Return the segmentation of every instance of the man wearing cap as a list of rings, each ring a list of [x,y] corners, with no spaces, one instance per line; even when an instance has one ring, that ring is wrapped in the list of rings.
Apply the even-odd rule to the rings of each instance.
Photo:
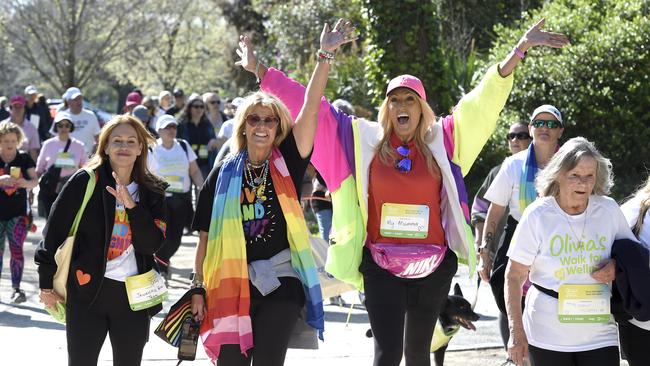
[[[39,207],[43,209],[43,217],[48,218],[52,204],[58,195],[64,183],[82,166],[86,163],[87,158],[83,143],[75,138],[71,137],[71,133],[74,132],[74,126],[68,111],[61,111],[55,115],[53,130],[55,136],[45,141],[37,160],[36,165],[36,173],[41,179],[39,183],[40,188],[38,197]],[[46,178],[41,178],[46,174]]]
[[[19,150],[23,150],[29,153],[30,157],[36,162],[41,145],[39,136],[36,127],[27,120],[25,116],[25,111],[26,99],[21,95],[16,95],[10,98],[10,117],[6,119],[18,125],[23,131],[25,138],[22,143],[18,148]]]
[[[482,243],[479,249],[480,260],[479,265],[479,273],[482,279],[490,283],[495,300],[503,318],[507,319],[504,295],[504,276],[508,260],[507,253],[512,237],[525,208],[536,199],[537,195],[534,183],[535,175],[545,167],[559,147],[559,142],[564,130],[563,118],[559,110],[551,105],[542,105],[535,109],[531,115],[528,129],[533,141],[527,149],[506,158],[484,196],[490,203],[484,225]],[[496,230],[507,208],[509,210],[503,243],[499,247],[493,260],[490,257],[488,248],[495,247],[494,241],[500,240],[495,235]],[[505,345],[509,336],[509,334],[502,334]]]
[[[90,156],[94,150],[96,139],[99,134],[101,129],[97,117],[93,112],[83,108],[83,95],[80,89],[75,87],[72,87],[67,89],[64,95],[65,103],[67,105],[70,119],[75,127],[71,135],[76,139],[83,142],[87,156]],[[57,114],[62,112],[60,110]]]
[[[184,225],[192,211],[191,202],[190,179],[197,187],[201,187],[203,183],[203,177],[196,161],[197,157],[187,141],[176,138],[178,123],[172,115],[164,115],[156,120],[156,131],[160,137],[152,148],[148,158],[148,164],[151,172],[163,178],[169,185],[166,193],[167,221],[166,238],[163,245],[156,254],[162,263],[160,267],[162,273],[168,278],[170,260],[180,246]]]
[[[139,93],[134,91],[128,94],[126,99],[124,109],[123,107],[123,112],[126,114],[131,114],[132,110],[137,106],[141,104],[142,98],[142,97]]]
[[[38,130],[40,140],[44,141],[50,137],[49,133],[52,123],[52,118],[50,114],[49,109],[46,104],[39,103],[39,97],[37,88],[32,85],[28,85],[23,92],[26,100],[25,111],[25,118],[31,122]]]
[[[175,117],[179,114],[180,111],[184,108],[185,104],[185,99],[184,92],[183,90],[179,88],[175,88],[173,91],[174,101],[174,105],[167,110],[166,113]]]

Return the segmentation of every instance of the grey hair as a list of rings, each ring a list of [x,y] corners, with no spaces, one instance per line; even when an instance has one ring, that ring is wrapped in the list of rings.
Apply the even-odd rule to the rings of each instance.
[[[543,197],[548,196],[555,196],[559,194],[559,179],[561,175],[575,168],[579,162],[584,157],[590,157],[596,160],[597,166],[595,183],[592,194],[597,195],[608,195],[613,185],[613,180],[612,165],[609,159],[605,158],[596,148],[593,143],[582,137],[576,137],[567,141],[555,154],[548,164],[538,175],[535,183],[537,192]]]
[[[343,99],[337,99],[332,102],[332,105],[345,113],[351,116],[353,116],[356,114],[355,109],[351,103]]]

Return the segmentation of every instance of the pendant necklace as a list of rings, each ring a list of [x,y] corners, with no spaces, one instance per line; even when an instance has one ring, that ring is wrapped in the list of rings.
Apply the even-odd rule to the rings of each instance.
[[[263,203],[268,198],[264,195],[267,182],[269,166],[269,161],[265,160],[261,165],[257,166],[252,163],[248,158],[246,162],[245,177],[248,184],[252,189],[255,194],[256,198],[256,203]],[[255,173],[254,169],[263,168],[259,176]]]

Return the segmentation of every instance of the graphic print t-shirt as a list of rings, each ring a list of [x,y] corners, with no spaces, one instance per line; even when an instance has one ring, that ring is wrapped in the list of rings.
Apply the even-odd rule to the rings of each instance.
[[[132,234],[130,225],[128,215],[124,206],[116,201],[116,205],[114,223],[107,255],[107,261],[105,277],[120,281],[125,281],[126,277],[138,274],[137,264],[133,246],[131,240]],[[126,186],[129,192],[136,202],[138,202],[138,184],[134,182]]]
[[[539,198],[526,209],[514,234],[507,254],[512,260],[530,267],[529,279],[540,286],[557,291],[562,284],[594,284],[599,283],[589,275],[602,263],[610,258],[613,240],[624,238],[632,239],[633,235],[617,203],[611,198],[599,196],[591,196],[586,211],[579,215],[569,215],[563,211],[553,197]],[[542,348],[562,352],[577,352],[617,345],[618,339],[616,325],[612,317],[609,323],[593,324],[580,324],[560,323],[558,317],[558,300],[542,293],[532,286],[527,295],[523,318],[524,327],[529,344]]]
[[[27,190],[23,188],[13,187],[0,187],[0,220],[4,221],[16,217],[26,215],[28,210]],[[18,152],[13,160],[7,163],[0,159],[0,175],[10,175],[11,167],[16,167],[20,168],[20,178],[28,179],[27,169],[35,167],[35,163],[28,153]]]
[[[286,224],[269,171],[265,191],[266,201],[257,204],[255,195],[246,181],[245,177],[242,178],[242,190],[240,198],[242,214],[242,225],[246,242],[247,258],[248,262],[270,258],[281,251],[289,247]],[[198,230],[209,232],[215,187],[221,166],[217,166],[212,170],[200,192],[193,227]],[[291,132],[279,147],[284,158],[295,187],[299,188],[310,158],[301,159],[293,134]],[[261,168],[255,172],[261,176]],[[300,200],[300,188],[297,193]]]

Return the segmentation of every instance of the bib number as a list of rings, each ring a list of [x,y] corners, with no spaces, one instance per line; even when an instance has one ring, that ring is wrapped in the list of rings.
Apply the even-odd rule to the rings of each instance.
[[[76,164],[73,157],[70,153],[66,152],[60,152],[59,154],[58,152],[55,162],[55,167],[60,168],[76,168]]]
[[[383,237],[402,238],[423,239],[428,236],[429,212],[429,207],[425,205],[395,204],[391,203],[385,203],[382,205],[380,233]]]
[[[177,193],[182,193],[184,192],[183,187],[184,189],[184,177],[178,176],[164,176],[165,181],[169,184],[169,185],[166,191],[168,192]]]
[[[560,323],[606,323],[610,321],[611,317],[610,305],[611,289],[605,284],[579,285],[569,285],[565,284],[560,286],[558,293],[558,315]]]
[[[199,145],[198,150],[198,157],[202,159],[204,159],[208,158],[208,150],[206,145]]]
[[[159,273],[152,269],[146,273],[128,277],[125,282],[128,299],[130,306],[133,311],[137,311],[149,308],[154,306],[160,304],[168,298],[168,292],[163,279]]]

